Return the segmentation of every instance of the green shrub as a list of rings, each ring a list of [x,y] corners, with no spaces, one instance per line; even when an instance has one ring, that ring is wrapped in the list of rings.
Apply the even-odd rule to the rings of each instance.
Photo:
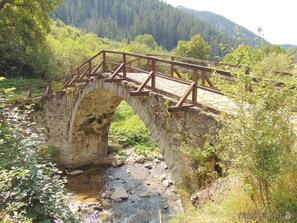
[[[150,133],[143,122],[141,120],[135,113],[131,107],[127,103],[123,101],[119,106],[114,116],[114,121],[111,125],[109,135],[109,143],[110,147],[114,148],[123,147],[130,147],[139,148],[135,151],[142,151],[141,153],[145,153],[144,150],[144,146],[148,150],[155,150],[157,147],[156,143],[153,141]]]
[[[59,171],[54,164],[50,162],[49,157],[45,153],[50,153],[54,154],[57,150],[53,147],[39,148],[36,146],[38,143],[29,140],[23,137],[20,126],[24,123],[17,122],[9,120],[15,124],[11,127],[8,119],[7,121],[1,110],[0,111],[0,200],[0,222],[53,222],[54,220],[66,222],[76,222],[78,219],[70,210],[65,203],[66,193],[64,189],[65,179],[58,175]],[[1,108],[5,108],[5,104],[1,102]],[[43,153],[43,157],[38,155]],[[0,93],[2,97],[4,96]]]
[[[223,128],[220,130],[218,140],[222,158],[227,162],[231,161],[233,169],[244,178],[245,186],[250,195],[253,199],[260,210],[268,210],[275,209],[282,210],[291,205],[291,211],[297,210],[296,197],[288,195],[296,192],[297,185],[295,180],[295,185],[290,185],[289,181],[280,181],[296,171],[296,165],[297,155],[295,147],[296,139],[291,121],[292,119],[292,111],[297,102],[297,84],[296,77],[286,77],[286,84],[280,87],[276,81],[272,81],[271,71],[280,67],[286,67],[290,61],[287,63],[288,57],[279,54],[278,59],[278,63],[269,63],[266,61],[273,61],[277,55],[272,53],[265,57],[251,75],[247,75],[243,72],[236,73],[235,84],[231,86],[222,82],[221,88],[226,95],[232,99],[237,108],[230,119],[225,122]],[[280,186],[287,189],[287,196],[279,188]],[[246,90],[246,86],[251,86],[251,90]],[[287,201],[283,201],[286,196]],[[256,83],[253,81],[257,79]]]
[[[66,194],[63,188],[66,181],[58,175],[58,169],[48,159],[37,155],[40,150],[34,146],[26,145],[22,142],[21,137],[18,133],[13,131],[2,121],[0,125],[1,130],[0,135],[1,140],[0,145],[0,164],[1,168],[0,173],[0,218],[4,222],[50,222],[53,220],[62,220],[65,222],[73,222],[77,220],[65,203]]]

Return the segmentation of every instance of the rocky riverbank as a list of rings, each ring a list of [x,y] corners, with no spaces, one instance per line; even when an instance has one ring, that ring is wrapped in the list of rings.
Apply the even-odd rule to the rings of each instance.
[[[159,154],[151,154],[146,157],[136,155],[132,149],[125,149],[126,156],[119,156],[113,153],[106,159],[104,164],[87,166],[80,169],[68,171],[68,182],[67,189],[73,193],[70,203],[72,210],[81,214],[85,222],[111,222],[116,223],[125,222],[129,223],[160,222],[160,219],[167,223],[177,212],[182,210],[182,204],[173,180],[165,162]]]

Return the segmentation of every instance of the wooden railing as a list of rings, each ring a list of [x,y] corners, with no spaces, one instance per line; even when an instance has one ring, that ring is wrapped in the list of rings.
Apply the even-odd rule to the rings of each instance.
[[[192,106],[197,105],[197,89],[199,88],[219,94],[222,94],[220,90],[216,88],[213,81],[214,73],[227,80],[232,81],[232,74],[228,71],[220,69],[221,63],[211,61],[201,60],[176,56],[156,55],[144,55],[133,53],[103,50],[77,68],[68,76],[63,78],[50,81],[46,89],[45,96],[54,92],[52,87],[52,83],[60,83],[61,87],[55,92],[59,93],[70,88],[82,87],[93,78],[105,78],[105,82],[120,82],[124,80],[131,81],[135,81],[126,74],[130,75],[134,73],[146,73],[148,74],[144,81],[140,85],[137,90],[130,92],[131,96],[143,96],[152,91],[159,92],[174,98],[178,100],[177,104],[168,108],[171,112],[184,110]],[[167,79],[176,82],[188,85],[187,91],[180,97],[171,93],[156,88],[157,77]],[[239,67],[235,65],[223,64],[228,66]],[[187,99],[191,94],[191,100]]]

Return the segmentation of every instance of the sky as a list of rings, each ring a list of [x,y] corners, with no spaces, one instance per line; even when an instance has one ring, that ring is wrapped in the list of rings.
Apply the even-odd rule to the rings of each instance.
[[[221,15],[234,22],[244,27],[257,34],[259,34],[257,31],[258,27],[262,28],[263,32],[263,37],[272,44],[290,44],[297,45],[297,9],[295,0],[248,0],[162,0],[174,6],[180,5],[200,11],[209,11]]]

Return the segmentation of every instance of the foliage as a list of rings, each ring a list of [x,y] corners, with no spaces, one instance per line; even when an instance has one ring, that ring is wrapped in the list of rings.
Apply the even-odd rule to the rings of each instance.
[[[134,42],[141,44],[147,45],[149,47],[153,49],[155,49],[159,46],[158,45],[155,39],[152,35],[148,34],[143,34],[145,35],[140,35],[136,36]]]
[[[257,50],[248,45],[240,45],[234,50],[226,55],[223,60],[224,63],[228,63],[231,64],[244,66],[245,68],[252,67],[256,63],[261,60],[261,56]]]
[[[294,63],[295,57],[296,52],[291,50],[286,50],[280,46],[274,45],[261,45],[259,48],[255,49],[248,45],[240,45],[235,49],[227,54],[223,59],[223,62],[236,65],[240,65],[243,69],[252,68],[258,72],[260,68],[265,71],[271,72],[273,70],[287,72],[292,72],[294,67]],[[270,69],[267,68],[270,66]]]
[[[10,127],[6,119],[1,110],[0,133],[0,202],[0,222],[50,222],[54,221],[75,222],[78,220],[65,204],[66,193],[64,189],[65,179],[61,178],[57,173],[59,172],[55,165],[50,162],[47,156],[42,157],[38,155],[42,149],[38,147],[38,143],[32,140],[34,133],[31,139],[24,138],[24,132],[19,132],[19,126]],[[19,120],[17,120],[18,125],[22,125]]]
[[[248,219],[244,219],[239,217],[240,213],[257,213],[256,207],[254,206],[253,202],[248,195],[243,189],[243,185],[239,178],[234,177],[230,177],[221,180],[220,184],[221,186],[213,193],[211,193],[211,200],[201,207],[196,209],[189,201],[184,203],[185,208],[185,212],[179,212],[169,223],[180,223],[184,222],[191,223],[203,222],[208,223],[214,223],[218,222],[223,223],[230,223],[249,222]],[[181,194],[186,198],[182,200],[189,200],[189,195],[183,192]],[[252,218],[250,222],[253,222]]]
[[[181,41],[179,41],[177,46],[173,51],[175,54],[187,57],[190,57],[200,59],[208,59],[209,57],[210,51],[210,47],[206,41],[201,37],[202,36],[198,34],[194,36],[188,41],[179,40]]]
[[[29,89],[29,85],[31,85],[35,91],[32,93],[36,94],[40,94],[39,95],[45,91],[44,85],[44,81],[40,79],[23,78],[19,77],[17,78],[7,78],[5,79],[6,80],[0,81],[0,91],[9,89],[13,88],[13,94],[5,95],[10,99],[15,98],[19,96],[22,98],[26,97],[26,93],[27,94]]]
[[[70,73],[70,72],[104,48],[109,48],[110,41],[103,39],[99,38],[93,34],[87,34],[81,30],[77,28],[70,26],[65,25],[62,21],[54,21],[51,27],[51,31],[46,38],[45,44],[50,51],[49,56],[49,65],[51,68],[48,72],[48,76],[63,76]]]
[[[98,1],[88,0],[81,0],[75,1],[69,0],[65,0],[63,4],[57,8],[56,12],[53,17],[56,19],[60,19],[67,24],[71,24],[85,29],[89,32],[93,32],[97,34],[101,37],[105,37],[111,39],[121,41],[124,39],[128,41],[128,43],[139,35],[148,34],[153,36],[158,44],[168,50],[175,48],[179,40],[188,40],[196,34],[200,34],[212,47],[211,58],[215,58],[215,56],[221,56],[225,53],[218,47],[220,43],[233,47],[233,40],[226,35],[221,33],[215,28],[208,23],[194,17],[159,0],[102,0]]]
[[[155,142],[152,140],[151,135],[145,125],[135,113],[131,107],[127,103],[123,101],[119,106],[114,116],[114,121],[111,125],[109,135],[109,144],[113,147],[135,147],[135,152],[139,154],[146,155],[149,150],[156,150],[157,146]]]
[[[2,40],[4,39],[13,42],[19,42],[26,47],[35,48],[36,44],[40,44],[43,39],[49,30],[49,25],[50,19],[48,13],[54,11],[57,4],[61,3],[61,0],[33,0],[29,1],[25,0],[2,0],[0,3],[0,34]]]
[[[32,76],[36,75],[41,76],[45,73],[47,68],[46,66],[47,62],[43,52],[45,50],[41,46],[47,33],[49,32],[49,28],[50,19],[48,13],[54,11],[56,5],[62,1],[60,0],[34,0],[30,1],[24,0],[2,0],[0,3],[0,55],[1,59],[0,66],[0,71],[2,75],[9,76],[23,75],[24,76]]]
[[[297,184],[293,185],[284,185],[289,193],[285,196],[283,192],[278,189],[281,180],[296,172],[296,164],[297,154],[295,146],[296,135],[294,134],[291,121],[292,117],[292,111],[297,102],[297,80],[295,76],[286,78],[284,84],[280,87],[279,82],[271,80],[277,75],[271,72],[280,67],[285,68],[291,61],[282,61],[289,59],[281,54],[276,54],[273,52],[258,63],[257,64],[251,75],[246,75],[244,71],[237,72],[234,85],[228,85],[222,82],[220,87],[227,96],[232,98],[237,108],[230,119],[220,131],[218,138],[220,143],[219,147],[222,152],[222,159],[232,162],[232,166],[236,172],[240,174],[245,180],[245,187],[259,210],[270,210],[275,208],[280,211],[289,204],[293,211],[297,210],[296,198],[291,194],[296,194],[297,188]],[[248,64],[255,64],[254,58],[248,53],[246,59],[243,52],[241,60]],[[286,196],[287,202],[276,202],[275,198]],[[274,57],[281,61],[272,64],[266,61],[274,61]],[[247,85],[251,87],[249,91],[246,90]],[[280,75],[278,79],[283,79]],[[235,58],[238,55],[236,51]],[[278,66],[284,64],[286,66]],[[253,82],[256,78],[257,82]],[[253,51],[253,53],[260,53]]]

